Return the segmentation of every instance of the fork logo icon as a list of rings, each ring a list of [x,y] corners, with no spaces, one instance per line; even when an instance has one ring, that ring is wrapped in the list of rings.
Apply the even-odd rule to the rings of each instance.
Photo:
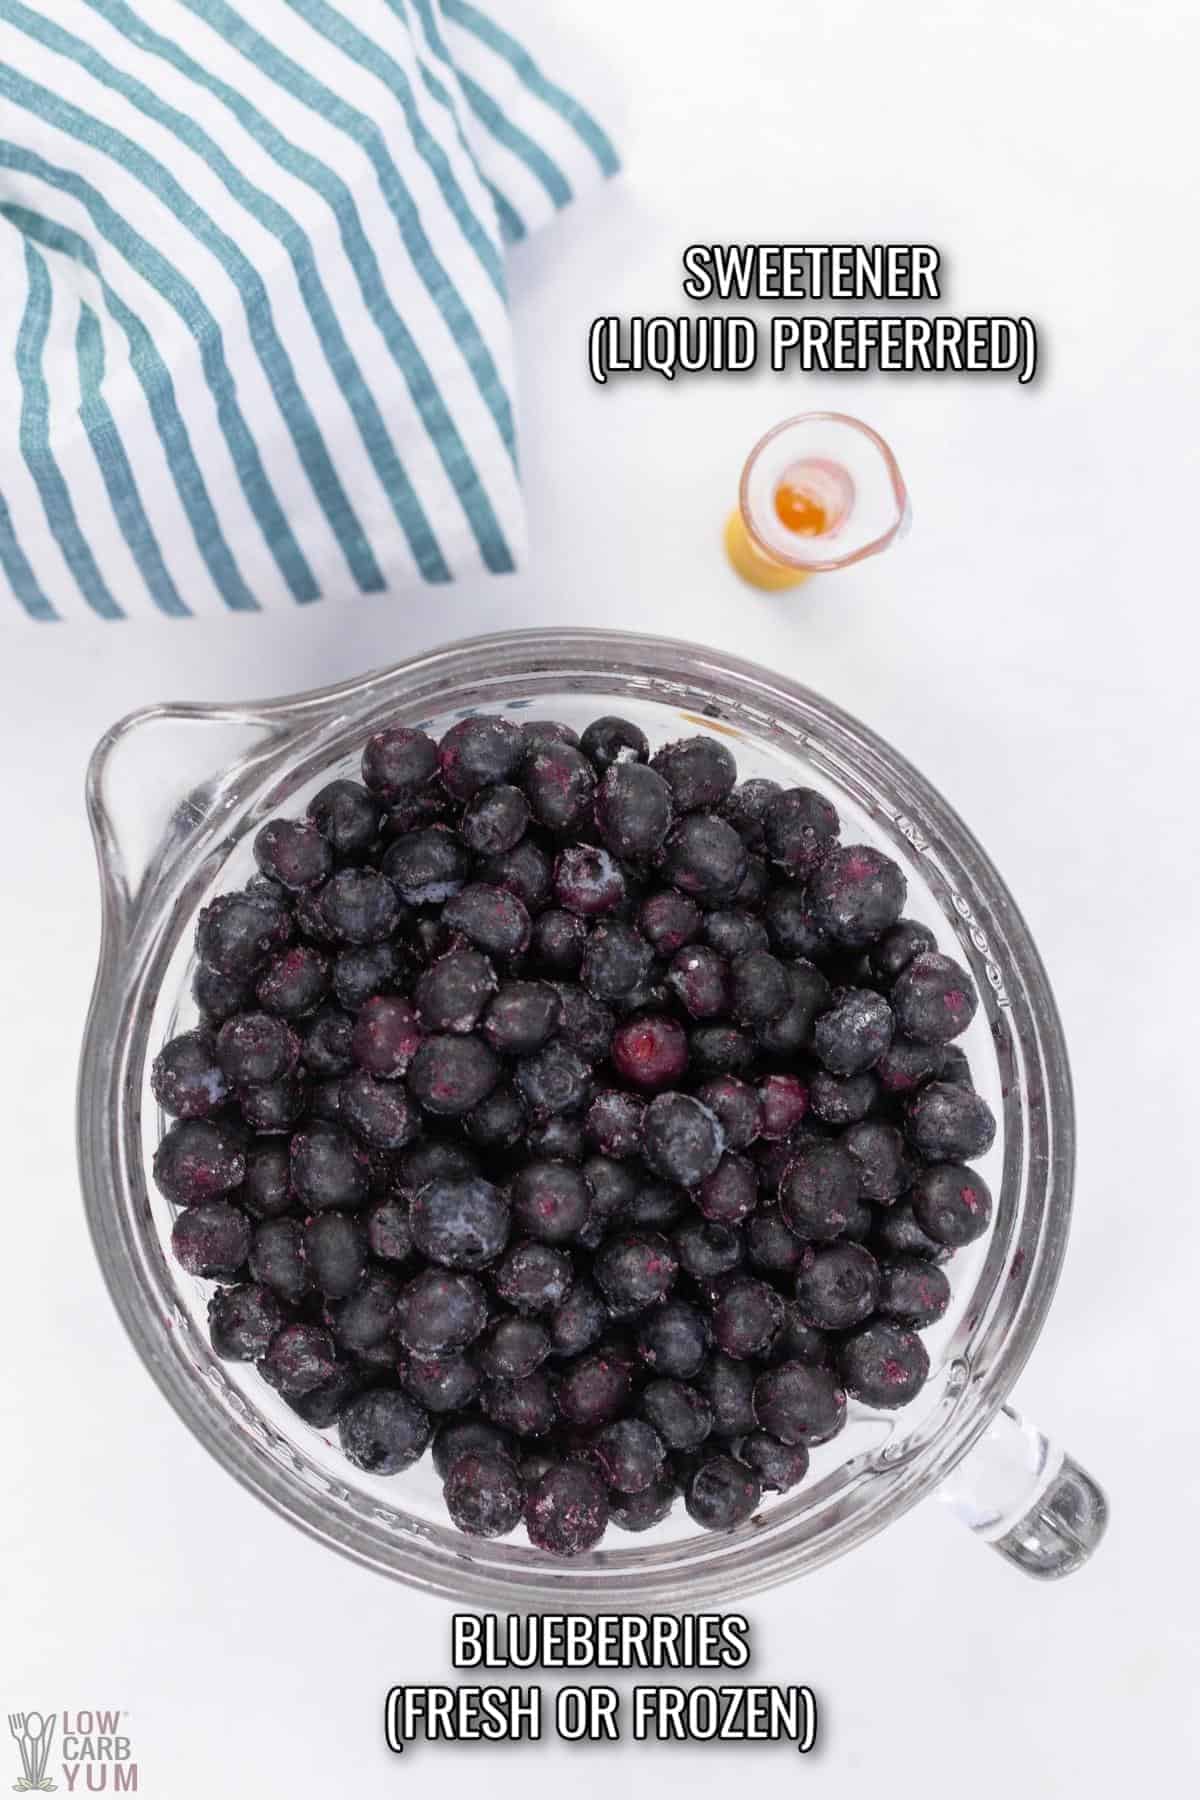
[[[23,1771],[22,1777],[12,1785],[15,1792],[55,1792],[58,1785],[45,1774],[57,1719],[56,1713],[45,1716],[35,1711],[27,1714],[17,1713],[8,1715],[9,1730],[18,1747]]]

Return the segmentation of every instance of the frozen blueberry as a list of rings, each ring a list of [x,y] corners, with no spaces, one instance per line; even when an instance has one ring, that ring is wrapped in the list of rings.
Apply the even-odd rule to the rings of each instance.
[[[688,1040],[681,1026],[674,1020],[664,1015],[647,1014],[622,1022],[612,1035],[610,1054],[614,1068],[623,1079],[640,1088],[651,1090],[668,1087],[682,1076],[688,1065]]]
[[[679,950],[669,964],[665,983],[692,1018],[703,1019],[719,1017],[728,1012],[731,999],[730,969],[723,957],[707,945],[693,944]]]
[[[292,1137],[290,1148],[291,1165],[290,1172],[291,1186],[308,1210],[331,1208],[353,1208],[362,1204],[369,1194],[366,1158],[346,1132],[328,1124],[306,1128]]]
[[[752,1365],[732,1358],[719,1350],[712,1353],[695,1380],[695,1385],[707,1403],[710,1410],[713,1434],[722,1438],[739,1438],[756,1428],[757,1420],[753,1404],[755,1378]]]
[[[783,1221],[777,1205],[759,1205],[747,1221],[745,1229],[745,1252],[751,1264],[771,1275],[790,1275],[798,1268],[804,1253],[804,1245]]]
[[[635,1311],[646,1307],[665,1297],[674,1283],[679,1265],[668,1242],[656,1234],[630,1234],[609,1237],[596,1257],[594,1267],[596,1280],[611,1304],[623,1310]]]
[[[685,1380],[695,1375],[701,1367],[708,1349],[709,1333],[704,1317],[696,1308],[682,1301],[670,1300],[646,1313],[638,1322],[637,1353],[642,1362],[656,1375]]]
[[[483,1150],[508,1150],[526,1138],[529,1130],[528,1116],[524,1105],[513,1084],[501,1081],[464,1119],[463,1128],[471,1143]]]
[[[237,1203],[257,1221],[279,1216],[291,1210],[293,1199],[290,1187],[289,1148],[285,1142],[254,1143],[246,1152],[246,1173],[237,1196]]]
[[[497,1455],[513,1461],[516,1453],[516,1445],[511,1434],[487,1420],[476,1416],[447,1420],[438,1426],[432,1443],[432,1459],[436,1473],[444,1482],[460,1457],[472,1453],[490,1456]]]
[[[653,963],[653,951],[645,939],[630,926],[617,921],[606,921],[598,924],[591,933],[583,957],[581,976],[584,985],[594,998],[609,1003],[625,999],[634,993],[646,979]]]
[[[736,781],[736,763],[729,749],[714,736],[698,735],[664,746],[652,759],[651,766],[663,777],[670,789],[675,806],[681,812],[710,811],[718,807],[731,792]]]
[[[642,1131],[642,1155],[649,1167],[669,1181],[688,1187],[695,1187],[716,1169],[724,1150],[724,1134],[717,1116],[693,1097],[676,1091],[657,1095],[646,1108]]]
[[[925,1081],[942,1071],[943,1052],[939,1046],[921,1043],[897,1034],[874,1070],[884,1093],[901,1095],[913,1092]]]
[[[521,1058],[516,1065],[516,1085],[531,1113],[538,1117],[578,1112],[587,1105],[592,1089],[591,1070],[583,1057],[566,1042],[556,1038],[536,1054]]]
[[[535,1240],[522,1242],[509,1250],[494,1272],[494,1285],[497,1293],[505,1304],[524,1314],[552,1314],[560,1307],[570,1291],[574,1272],[570,1255],[561,1248]]]
[[[673,813],[670,789],[661,774],[639,762],[621,762],[609,767],[598,787],[595,802],[595,823],[601,838],[613,856],[637,860],[653,856],[663,844],[671,825]]]
[[[442,1176],[422,1187],[411,1202],[409,1221],[415,1248],[431,1261],[453,1269],[478,1270],[495,1261],[503,1251],[509,1236],[510,1208],[502,1192],[480,1176]]]
[[[487,1376],[499,1380],[521,1380],[539,1368],[549,1355],[553,1346],[549,1331],[535,1320],[512,1312],[501,1316],[489,1330],[476,1355],[477,1364]]]
[[[660,958],[669,959],[699,935],[704,916],[694,901],[672,889],[664,889],[651,894],[642,901],[637,914],[638,928]]]
[[[396,1369],[403,1388],[421,1407],[436,1415],[460,1411],[474,1402],[482,1387],[482,1375],[469,1355],[453,1353],[430,1357],[420,1357],[402,1351],[397,1358]]]
[[[501,1064],[492,1049],[480,1037],[436,1034],[423,1040],[413,1060],[408,1077],[408,1088],[424,1112],[448,1118],[461,1117],[472,1111],[486,1098],[500,1078]]]
[[[608,1325],[608,1311],[599,1293],[589,1281],[576,1281],[566,1297],[549,1316],[548,1325],[554,1353],[561,1357],[574,1358],[597,1342]]]
[[[970,1089],[936,1080],[926,1085],[909,1101],[905,1114],[905,1132],[914,1149],[927,1161],[963,1161],[983,1154],[992,1147],[996,1130],[995,1118],[986,1102]]]
[[[429,1441],[431,1429],[428,1413],[401,1389],[380,1387],[356,1396],[343,1409],[338,1420],[338,1437],[345,1455],[358,1468],[375,1475],[398,1474],[420,1459]]]
[[[514,1222],[527,1237],[551,1244],[561,1244],[575,1241],[587,1222],[590,1205],[590,1192],[582,1173],[567,1164],[548,1161],[532,1161],[517,1172],[510,1187]]]
[[[791,1445],[801,1443],[810,1448],[832,1439],[844,1427],[846,1412],[846,1395],[829,1369],[808,1362],[794,1361],[782,1364],[761,1374],[753,1386],[753,1411],[759,1426],[784,1443]]]
[[[760,1108],[760,1137],[767,1141],[779,1141],[790,1137],[806,1116],[809,1108],[809,1087],[795,1075],[773,1074],[765,1077],[759,1082],[757,1091]]]
[[[481,1173],[479,1160],[467,1146],[449,1139],[426,1138],[405,1151],[398,1159],[396,1165],[396,1183],[399,1193],[409,1201],[429,1182],[444,1177],[463,1178]]]
[[[505,1536],[521,1522],[525,1504],[525,1486],[513,1463],[505,1455],[468,1451],[458,1458],[447,1475],[443,1492],[447,1510],[454,1524],[469,1535],[486,1538]]]
[[[910,1200],[904,1199],[876,1210],[872,1232],[872,1247],[879,1257],[910,1255],[934,1262],[943,1262],[952,1255],[952,1250],[930,1235],[917,1223]]]
[[[219,1107],[229,1098],[229,1084],[216,1056],[214,1038],[209,1031],[200,1029],[181,1034],[168,1042],[154,1060],[151,1072],[151,1086],[156,1099],[165,1112],[179,1119],[202,1119]]]
[[[718,1455],[706,1458],[693,1473],[685,1493],[685,1503],[689,1516],[704,1529],[712,1531],[732,1530],[750,1518],[760,1504],[762,1493],[762,1484],[756,1470],[730,1456]]]
[[[320,885],[332,872],[334,857],[329,842],[313,823],[278,819],[269,822],[260,829],[254,840],[253,853],[259,870],[288,890],[295,891]]]
[[[613,1012],[579,985],[568,983],[553,983],[559,1002],[557,1033],[561,1043],[575,1053],[589,1066],[597,1064],[608,1052],[615,1024]]]
[[[438,762],[443,782],[451,795],[458,800],[468,800],[481,788],[508,780],[517,769],[526,750],[526,743],[516,725],[497,715],[481,715],[460,720],[445,733],[438,744]]]
[[[826,1330],[844,1330],[863,1323],[874,1313],[879,1294],[880,1276],[876,1260],[860,1244],[848,1242],[807,1249],[796,1277],[795,1294],[800,1316],[806,1322]]]
[[[871,846],[857,845],[832,850],[811,880],[810,896],[815,918],[831,939],[842,948],[864,949],[881,937],[899,918],[907,893],[907,882],[897,863]]]
[[[568,1162],[574,1164],[582,1163],[587,1153],[587,1142],[582,1123],[578,1116],[556,1114],[526,1124],[524,1142],[529,1154],[536,1159]]]
[[[222,1360],[256,1361],[265,1355],[272,1340],[284,1325],[284,1314],[278,1298],[269,1288],[257,1283],[245,1283],[218,1289],[209,1300],[208,1323],[213,1349]]]
[[[549,1469],[534,1486],[526,1504],[526,1526],[531,1543],[538,1549],[557,1556],[574,1556],[592,1549],[603,1537],[609,1518],[609,1506],[606,1492],[599,1478],[582,1463],[565,1463]]]
[[[522,839],[529,821],[529,810],[525,797],[519,788],[508,784],[500,784],[479,790],[468,804],[463,814],[460,828],[462,836],[469,849],[478,855],[485,856],[500,854],[511,849]]]
[[[516,896],[532,915],[539,911],[548,902],[552,887],[552,866],[549,857],[528,836],[511,850],[489,858],[482,865],[479,872],[484,881]]]
[[[924,1258],[910,1255],[897,1257],[882,1264],[880,1268],[880,1287],[877,1310],[882,1317],[913,1328],[922,1328],[933,1323],[946,1312],[951,1296],[949,1281],[942,1270]]]
[[[763,818],[766,807],[781,791],[779,783],[766,778],[752,778],[737,785],[720,805],[721,815],[737,829],[750,850],[762,850],[765,842]]]
[[[891,1044],[894,1027],[893,1015],[887,1001],[873,990],[864,988],[841,988],[834,992],[830,1006],[815,1020],[814,1045],[816,1054],[828,1072],[843,1077],[859,1074],[875,1066]]]
[[[386,876],[371,868],[348,867],[338,870],[319,891],[321,913],[327,925],[339,941],[355,945],[373,945],[387,940],[397,928],[401,915],[401,906],[395,889]]]
[[[390,804],[422,788],[432,780],[438,769],[438,751],[433,739],[420,729],[396,725],[382,729],[368,738],[362,754],[362,777],[367,787]]]
[[[754,1044],[748,1036],[734,1027],[721,1024],[704,1024],[694,1028],[688,1038],[688,1057],[697,1070],[705,1074],[715,1074],[748,1070],[754,1061]]]
[[[390,1195],[376,1202],[366,1214],[366,1230],[368,1246],[372,1255],[385,1261],[399,1263],[407,1260],[413,1252],[413,1241],[409,1205],[397,1195]]]
[[[869,966],[874,977],[883,986],[889,986],[916,956],[936,949],[936,940],[932,931],[918,921],[901,918],[872,945],[869,955]]]
[[[786,1303],[784,1323],[772,1346],[772,1359],[777,1363],[800,1361],[828,1367],[832,1365],[836,1339],[801,1318],[797,1304],[794,1300]]]
[[[218,1025],[235,1013],[246,1009],[253,999],[253,989],[249,978],[233,978],[200,962],[193,975],[192,992],[204,1024],[210,1028]]]
[[[649,743],[645,735],[637,725],[618,716],[607,715],[592,722],[585,730],[580,738],[579,747],[601,775],[614,764],[629,761],[646,762],[649,755]]]
[[[405,1348],[422,1358],[465,1349],[483,1331],[487,1317],[487,1303],[483,1290],[471,1276],[442,1268],[427,1268],[401,1289],[392,1313],[394,1331]]]
[[[881,1205],[889,1205],[908,1189],[912,1176],[901,1134],[896,1128],[880,1120],[866,1119],[845,1129],[840,1142],[853,1158],[857,1168],[860,1197]]]
[[[564,835],[583,826],[590,815],[596,783],[595,770],[581,751],[564,743],[545,743],[534,748],[523,765],[520,780],[534,817],[547,830]]]
[[[488,955],[505,960],[521,955],[528,947],[531,933],[530,915],[523,901],[507,889],[485,883],[471,883],[446,903],[442,913],[443,922]]]
[[[566,847],[556,858],[553,876],[555,896],[561,908],[582,920],[600,917],[620,906],[626,895],[626,881],[620,865],[608,851],[598,846],[577,844]]]
[[[666,1181],[639,1179],[625,1209],[625,1216],[630,1228],[636,1231],[644,1228],[653,1232],[666,1233],[675,1225],[688,1209],[688,1195],[684,1189]]]
[[[548,908],[533,921],[531,936],[531,956],[546,973],[561,977],[571,977],[579,970],[588,934],[587,926],[583,918],[561,908]]]
[[[380,1080],[393,1080],[405,1075],[422,1040],[421,1022],[411,1002],[399,996],[379,995],[367,1000],[354,1023],[350,1044],[350,1055],[360,1069]]]
[[[696,1208],[709,1221],[736,1226],[754,1211],[757,1204],[758,1189],[755,1168],[746,1158],[728,1151],[722,1157],[716,1168],[699,1183],[694,1196]]]
[[[625,1494],[640,1493],[651,1487],[661,1475],[665,1459],[664,1443],[656,1430],[643,1419],[629,1417],[613,1421],[599,1430],[592,1447],[592,1453],[600,1473],[610,1488]]]
[[[292,920],[285,903],[267,896],[242,893],[228,893],[217,897],[200,911],[196,933],[196,950],[201,963],[234,980],[244,982],[251,980],[269,955],[286,944],[292,936]]]
[[[274,1337],[257,1367],[264,1379],[286,1397],[297,1397],[313,1390],[332,1378],[337,1366],[333,1342],[327,1330],[311,1324],[295,1323],[284,1326]]]
[[[216,1057],[227,1080],[232,1084],[274,1082],[291,1073],[298,1059],[300,1047],[298,1039],[284,1021],[262,1012],[236,1014],[222,1026],[216,1040]]]
[[[672,885],[694,899],[711,904],[733,899],[746,873],[747,853],[738,833],[723,820],[711,813],[692,813],[687,815],[667,838],[663,853],[663,869]]]
[[[172,1229],[171,1242],[173,1255],[188,1274],[205,1278],[226,1278],[236,1275],[245,1264],[251,1241],[250,1223],[241,1210],[225,1201],[214,1200],[188,1206],[177,1215]]]
[[[738,1360],[765,1355],[783,1322],[785,1305],[779,1295],[766,1282],[747,1276],[734,1277],[720,1296],[712,1313],[712,1334],[718,1349],[726,1355]]]
[[[912,1330],[888,1321],[876,1320],[844,1340],[840,1347],[838,1361],[841,1376],[851,1394],[867,1405],[883,1409],[895,1409],[910,1402],[923,1386],[929,1371],[929,1356],[921,1340]]]
[[[697,1090],[696,1098],[716,1115],[723,1129],[727,1146],[735,1150],[747,1149],[759,1136],[762,1124],[762,1109],[758,1093],[747,1083],[731,1075],[722,1075],[702,1084]]]
[[[836,810],[820,793],[808,788],[798,787],[782,791],[768,800],[761,816],[766,853],[772,861],[798,879],[806,879],[817,870],[835,845],[841,827]]]
[[[392,1349],[390,1342],[394,1327],[395,1309],[401,1293],[400,1278],[392,1270],[369,1266],[353,1293],[342,1300],[330,1304],[328,1311],[331,1330],[340,1349],[365,1360]]]
[[[752,954],[769,952],[769,940],[764,925],[751,913],[739,907],[711,911],[704,916],[702,935],[705,943],[730,962]]]
[[[596,1093],[588,1110],[584,1126],[588,1140],[603,1156],[619,1159],[635,1156],[641,1147],[645,1103],[636,1096],[617,1089],[604,1089]]]
[[[678,1492],[676,1481],[670,1474],[663,1474],[647,1488],[636,1494],[624,1494],[614,1491],[610,1496],[610,1522],[622,1530],[637,1533],[651,1529],[668,1517],[673,1508]]]
[[[482,1404],[488,1416],[493,1422],[521,1439],[544,1436],[553,1429],[559,1414],[554,1385],[542,1370],[516,1380],[493,1380],[487,1383],[482,1393]]]
[[[341,1008],[350,1013],[355,1013],[372,998],[399,985],[407,974],[404,954],[397,944],[389,941],[342,950],[335,956],[332,966],[332,984],[334,997]]]
[[[939,1081],[974,1091],[974,1084],[968,1059],[959,1045],[951,1043],[941,1047],[941,1057],[937,1072]]]
[[[410,1143],[420,1132],[420,1115],[401,1082],[378,1080],[361,1069],[342,1079],[339,1098],[339,1118],[361,1142],[375,1150],[398,1150]]]
[[[942,1244],[956,1248],[976,1240],[987,1230],[992,1215],[992,1197],[987,1184],[977,1172],[956,1162],[943,1162],[924,1169],[917,1175],[912,1191],[912,1206],[915,1220],[927,1234]]]
[[[519,727],[526,754],[547,744],[565,744],[577,749],[581,746],[579,736],[574,729],[561,721],[541,719],[523,720]]]
[[[623,1360],[597,1351],[577,1359],[564,1370],[558,1393],[559,1406],[564,1417],[573,1424],[588,1429],[594,1429],[618,1417],[628,1400],[631,1386],[629,1368]]]
[[[382,869],[403,901],[410,906],[428,906],[442,903],[462,889],[470,875],[470,855],[459,836],[444,825],[432,825],[403,834],[390,844],[382,859]]]
[[[414,988],[413,995],[422,1026],[429,1032],[464,1034],[474,1030],[487,1004],[497,989],[497,979],[490,960],[480,951],[461,945],[440,957],[421,975]]]
[[[380,818],[379,802],[359,783],[342,779],[327,784],[308,802],[307,817],[330,843],[335,857],[342,861],[359,860],[370,851],[378,833]]]
[[[246,1161],[241,1139],[235,1131],[210,1119],[189,1118],[176,1120],[168,1129],[158,1145],[153,1161],[153,1173],[156,1184],[167,1199],[182,1206],[217,1198],[239,1186],[245,1175]]]
[[[743,1257],[743,1242],[736,1230],[727,1225],[698,1218],[688,1220],[675,1231],[672,1239],[679,1263],[687,1274],[702,1282],[712,1281],[738,1267]]]
[[[817,1139],[801,1142],[781,1181],[779,1192],[780,1212],[786,1224],[798,1237],[818,1241],[832,1240],[841,1234],[858,1199],[858,1177],[855,1162],[840,1144]]]
[[[349,1215],[332,1210],[311,1215],[304,1227],[304,1255],[310,1277],[317,1290],[328,1298],[343,1298],[354,1290],[366,1267],[367,1253],[366,1234],[358,1221]]]
[[[739,1440],[736,1446],[737,1460],[744,1463],[754,1471],[765,1490],[785,1492],[799,1484],[807,1474],[809,1463],[808,1451],[803,1444],[785,1445],[766,1432],[756,1431]]]
[[[289,1020],[301,1019],[312,1013],[326,997],[331,983],[331,968],[328,958],[310,944],[298,943],[280,951],[270,958],[257,980],[255,994],[262,1011]]]
[[[254,1232],[248,1258],[250,1271],[255,1281],[269,1288],[287,1303],[295,1304],[308,1293],[311,1285],[305,1256],[303,1227],[293,1218],[279,1217],[263,1221]]]
[[[809,960],[826,956],[830,949],[830,941],[827,933],[814,917],[807,889],[802,886],[785,885],[776,888],[768,895],[763,908],[763,918],[773,947],[780,956]]]
[[[663,1443],[671,1450],[685,1454],[695,1453],[713,1430],[713,1411],[707,1399],[693,1386],[680,1379],[659,1376],[648,1382],[640,1397],[640,1405],[645,1418]]]

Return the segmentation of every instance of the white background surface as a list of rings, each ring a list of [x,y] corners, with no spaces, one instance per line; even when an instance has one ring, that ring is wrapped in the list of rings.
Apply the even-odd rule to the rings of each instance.
[[[1172,0],[1011,0],[1006,7],[848,0],[836,6],[609,1],[572,21],[622,97],[626,177],[513,259],[532,552],[523,576],[489,586],[224,622],[45,630],[10,640],[0,677],[3,807],[0,1276],[3,1598],[0,1608],[0,1709],[123,1708],[150,1799],[446,1791],[667,1793],[750,1779],[843,1795],[980,1796],[1189,1792],[1197,1772],[1197,1395],[1195,603],[1197,258],[1192,237],[1196,31]],[[154,698],[217,699],[304,688],[475,630],[550,622],[623,624],[707,640],[789,671],[868,720],[939,784],[989,848],[1025,909],[1054,980],[1074,1057],[1081,1139],[1076,1227],[1058,1302],[1016,1397],[1105,1481],[1113,1523],[1097,1561],[1059,1588],[1024,1581],[929,1503],[838,1566],[751,1603],[758,1679],[810,1682],[824,1707],[821,1750],[802,1763],[785,1749],[566,1748],[419,1750],[397,1762],[382,1749],[381,1701],[388,1684],[445,1677],[450,1612],[320,1551],[242,1493],[176,1422],[126,1343],[102,1289],[80,1214],[72,1146],[74,1062],[96,947],[95,887],[80,794],[86,752],[112,718]],[[677,311],[680,250],[691,241],[930,241],[946,251],[948,312],[1029,313],[1044,331],[1044,374],[1032,389],[998,378],[632,378],[597,391],[584,372],[584,334],[594,312]],[[823,405],[865,414],[893,443],[914,495],[914,533],[890,555],[787,599],[752,595],[722,565],[717,538],[744,450],[778,416]],[[18,1771],[0,1730],[0,1771]]]

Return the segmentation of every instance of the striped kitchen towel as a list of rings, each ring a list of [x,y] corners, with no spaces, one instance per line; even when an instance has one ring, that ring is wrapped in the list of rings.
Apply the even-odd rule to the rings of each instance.
[[[250,611],[512,569],[522,546],[504,250],[617,164],[606,133],[503,26],[503,0],[487,11],[456,0],[0,0],[0,571],[20,614],[37,620]]]

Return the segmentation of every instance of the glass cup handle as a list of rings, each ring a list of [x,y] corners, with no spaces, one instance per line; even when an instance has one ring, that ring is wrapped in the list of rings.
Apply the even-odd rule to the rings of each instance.
[[[938,1497],[977,1536],[1029,1576],[1050,1580],[1073,1573],[1089,1558],[1101,1540],[1108,1521],[1108,1501],[1098,1483],[1055,1443],[1009,1406],[997,1413],[982,1437],[937,1490]]]

